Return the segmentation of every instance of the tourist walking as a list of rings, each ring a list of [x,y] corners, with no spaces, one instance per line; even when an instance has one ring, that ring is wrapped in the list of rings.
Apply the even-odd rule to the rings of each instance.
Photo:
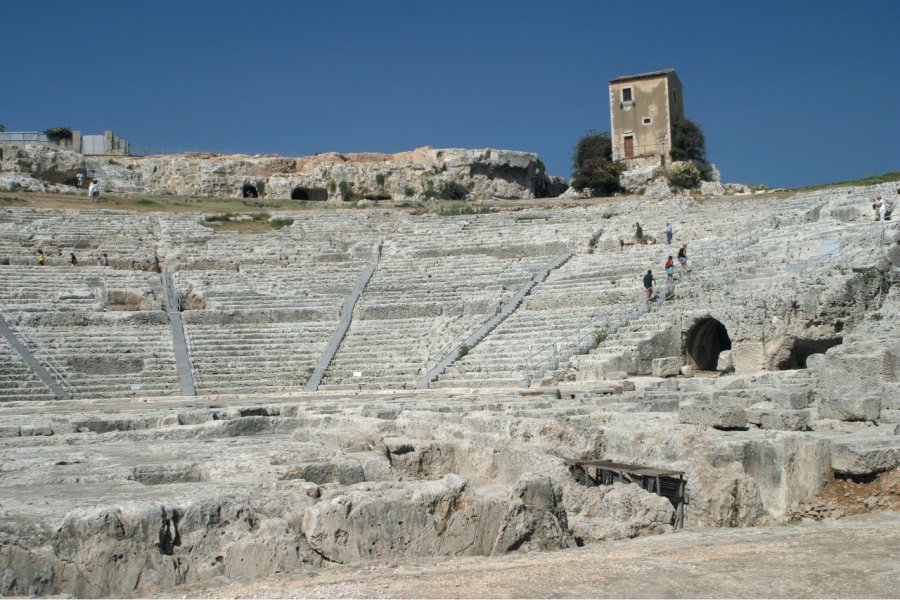
[[[679,273],[683,274],[687,273],[687,244],[684,244],[678,252],[677,256],[679,264]]]
[[[80,172],[76,174],[76,188],[78,189],[82,189],[83,185],[83,181],[84,175]]]
[[[92,199],[99,199],[99,184],[97,179],[93,179],[88,189],[89,195]]]
[[[109,262],[108,257],[106,253],[104,253],[100,256],[98,256],[98,266],[109,266]]]
[[[651,300],[653,289],[654,278],[653,277],[652,272],[649,268],[647,272],[643,277],[643,284],[645,288],[646,292],[646,302],[649,304]]]
[[[636,222],[635,225],[636,229],[634,237],[636,244],[643,244],[643,230],[640,224]]]
[[[38,249],[37,254],[37,258],[39,266],[44,266],[45,264],[45,255],[42,249]]]
[[[667,277],[667,282],[673,282],[674,266],[673,258],[670,254],[665,264],[665,270]]]
[[[887,209],[886,204],[884,198],[879,196],[878,201],[879,199],[879,211],[880,221],[883,222],[886,220],[886,213]]]
[[[672,240],[673,236],[673,230],[672,226],[670,222],[667,222],[665,230],[666,239],[667,241],[667,245],[671,245]]]
[[[77,258],[74,252],[70,252],[70,264],[73,266],[77,266]]]

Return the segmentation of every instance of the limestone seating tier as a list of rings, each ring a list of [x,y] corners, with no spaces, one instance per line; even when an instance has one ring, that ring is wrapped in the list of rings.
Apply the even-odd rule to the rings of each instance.
[[[54,396],[44,384],[22,360],[20,356],[3,340],[0,344],[0,402],[16,400],[53,400]]]
[[[106,323],[95,318],[90,325],[29,325],[27,321],[23,325],[29,336],[63,368],[70,384],[74,387],[77,398],[122,397],[167,395],[178,394],[180,390],[176,372],[171,333],[165,313],[134,313],[147,316],[144,324],[130,323],[124,319],[111,320]]]
[[[344,389],[348,386],[371,389],[415,387],[416,378],[491,317],[533,274],[548,262],[547,256],[530,256],[519,259],[504,259],[486,255],[456,256],[442,258],[410,257],[388,251],[383,256],[378,268],[355,309],[350,328],[324,378],[319,389]]]
[[[106,252],[113,267],[148,269],[152,267],[158,230],[155,217],[120,211],[99,210],[93,211],[65,211],[41,209],[2,209],[0,213],[0,260],[8,264],[37,265],[36,254],[38,248],[43,249],[47,258],[46,266],[69,266],[69,252],[75,253],[81,265],[95,265],[98,255]]]
[[[356,261],[331,265],[311,264],[294,269],[288,268],[244,268],[241,272],[211,271],[179,271],[175,277],[180,297],[185,298],[192,295],[203,302],[203,307],[212,310],[260,309],[271,308],[302,308],[308,306],[339,307],[351,290],[365,267],[364,263]],[[189,308],[194,308],[191,299],[181,301]]]
[[[161,285],[159,274],[129,271],[93,266],[76,267],[0,266],[0,298],[11,312],[29,312],[77,310],[152,310],[161,308]]]
[[[186,328],[197,392],[203,394],[247,392],[271,392],[302,389],[337,324],[337,319],[328,321],[226,324],[212,325],[190,324]]]

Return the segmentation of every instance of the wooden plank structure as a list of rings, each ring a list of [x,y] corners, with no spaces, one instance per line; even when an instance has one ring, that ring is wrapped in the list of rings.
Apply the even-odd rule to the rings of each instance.
[[[616,482],[637,484],[648,491],[667,498],[675,509],[674,525],[675,529],[684,528],[685,482],[683,471],[667,470],[635,465],[598,460],[583,460],[566,458],[565,462],[574,479],[579,483],[586,486],[611,485]]]

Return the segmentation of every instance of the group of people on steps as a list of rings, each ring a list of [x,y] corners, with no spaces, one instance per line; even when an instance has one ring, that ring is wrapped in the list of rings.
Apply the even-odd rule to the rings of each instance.
[[[683,244],[677,253],[678,270],[680,277],[688,273],[687,266],[687,244]],[[643,277],[643,283],[646,293],[646,301],[649,305],[653,296],[653,290],[655,279],[651,269],[649,269]],[[672,255],[669,255],[664,266],[668,283],[674,283],[675,279],[675,263]],[[639,222],[635,222],[635,244],[644,244],[643,230]],[[671,223],[667,223],[665,229],[666,241],[667,245],[671,245],[674,233]]]

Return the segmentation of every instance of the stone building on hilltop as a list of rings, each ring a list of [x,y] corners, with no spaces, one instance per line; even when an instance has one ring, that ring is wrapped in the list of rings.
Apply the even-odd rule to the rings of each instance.
[[[682,85],[674,69],[617,77],[609,81],[611,137],[614,160],[623,161],[629,169],[653,165],[665,165],[672,146],[672,124],[684,115]]]

